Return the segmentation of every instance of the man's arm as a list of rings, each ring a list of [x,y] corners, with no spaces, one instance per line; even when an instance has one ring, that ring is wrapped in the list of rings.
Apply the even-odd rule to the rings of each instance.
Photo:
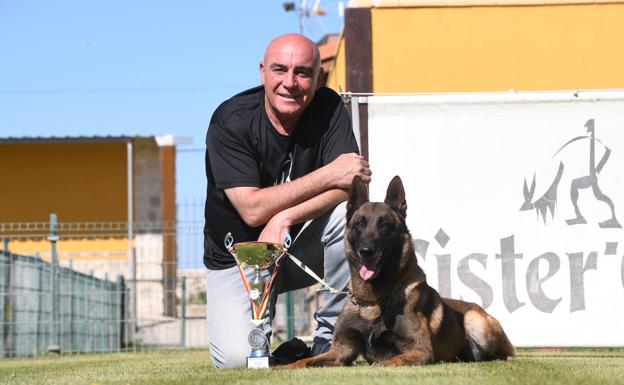
[[[354,153],[341,155],[329,164],[291,182],[264,188],[248,187],[239,187],[224,189],[226,195],[246,224],[252,227],[257,227],[265,224],[277,214],[329,191],[336,189],[348,189],[354,176],[360,176],[365,182],[369,183],[371,173],[368,162],[361,156]],[[333,201],[338,198],[334,197],[326,204],[333,203],[326,210],[341,201]]]
[[[324,192],[316,196],[297,205],[282,211],[278,213],[269,220],[259,237],[258,241],[266,242],[281,243],[284,241],[284,234],[289,231],[292,226],[318,217],[328,212],[331,208],[344,201],[348,198],[348,194],[347,190],[339,189],[333,189]]]

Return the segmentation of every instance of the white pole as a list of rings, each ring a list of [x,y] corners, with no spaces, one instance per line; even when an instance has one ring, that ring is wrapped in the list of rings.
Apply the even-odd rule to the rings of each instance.
[[[129,273],[131,285],[131,298],[129,298],[131,303],[130,307],[131,313],[132,326],[129,331],[128,339],[132,339],[136,330],[137,322],[137,304],[136,269],[136,257],[134,248],[133,209],[133,148],[132,141],[130,138],[127,143],[127,219],[128,223],[127,227],[128,247],[128,251]]]
[[[358,96],[351,96],[350,100],[351,106],[352,130],[353,130],[360,153],[362,152],[361,141],[360,123],[359,114],[359,101]]]

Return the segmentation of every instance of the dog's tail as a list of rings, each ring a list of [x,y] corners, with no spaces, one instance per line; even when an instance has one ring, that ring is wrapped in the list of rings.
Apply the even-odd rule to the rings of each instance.
[[[514,356],[515,352],[513,346],[508,338],[499,322],[476,305],[475,308],[468,311],[464,314],[464,324],[467,340],[466,344],[457,357],[462,361],[477,361],[506,360]]]

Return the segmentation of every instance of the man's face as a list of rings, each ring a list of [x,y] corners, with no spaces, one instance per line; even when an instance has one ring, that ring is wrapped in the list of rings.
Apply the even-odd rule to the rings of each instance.
[[[272,112],[276,118],[285,123],[293,119],[298,119],[305,109],[310,103],[317,88],[320,71],[320,67],[315,56],[316,48],[307,42],[294,39],[282,39],[272,43],[267,50],[264,61],[260,63],[261,79],[265,89],[266,100]]]

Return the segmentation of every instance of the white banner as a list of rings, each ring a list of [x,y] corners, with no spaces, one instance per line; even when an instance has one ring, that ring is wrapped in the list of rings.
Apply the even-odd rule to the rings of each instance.
[[[407,193],[407,222],[416,245],[419,262],[427,274],[429,283],[444,295],[479,303],[501,322],[515,346],[624,346],[624,160],[624,91],[609,92],[430,95],[369,97],[369,155],[373,176],[370,191],[372,200],[383,200],[388,182],[395,175],[401,176]]]

